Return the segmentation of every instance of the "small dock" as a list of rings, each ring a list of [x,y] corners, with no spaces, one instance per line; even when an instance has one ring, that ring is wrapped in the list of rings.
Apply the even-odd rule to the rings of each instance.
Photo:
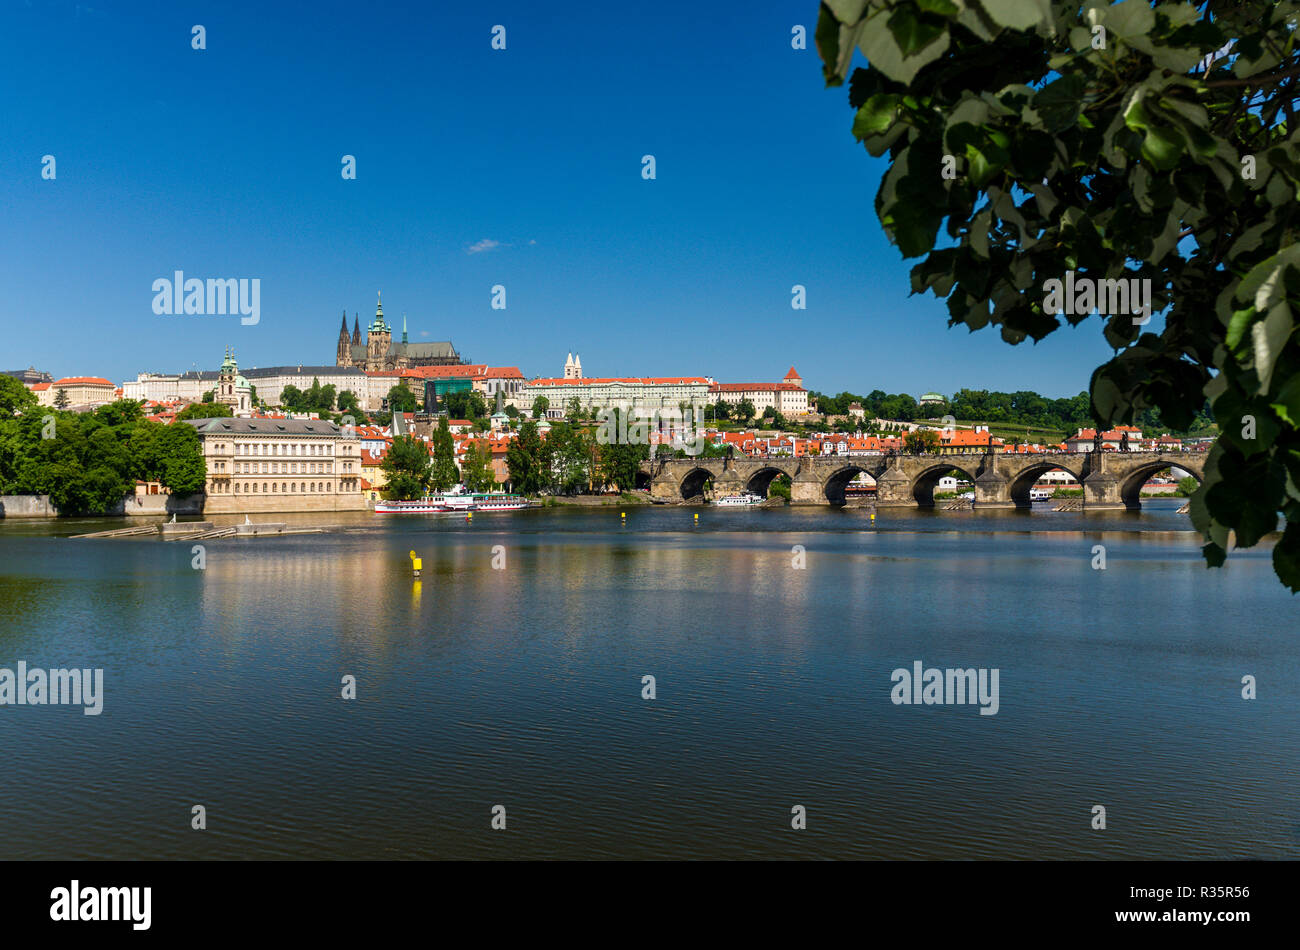
[[[194,521],[190,522],[169,522],[161,524],[128,527],[71,536],[76,539],[107,539],[155,537],[165,541],[180,541],[207,540],[234,537],[246,538],[328,533],[345,527],[340,525],[312,525],[292,526],[286,523],[245,523],[219,526],[209,521]]]
[[[79,539],[98,538],[114,538],[138,536],[153,534],[158,534],[158,527],[154,525],[149,525],[95,532],[72,536]]]
[[[1084,510],[1084,503],[1083,499],[1067,499],[1062,501],[1059,505],[1052,510],[1057,511],[1067,511],[1071,512]]]

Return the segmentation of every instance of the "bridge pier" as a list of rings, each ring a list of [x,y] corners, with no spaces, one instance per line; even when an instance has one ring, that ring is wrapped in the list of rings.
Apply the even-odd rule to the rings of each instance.
[[[650,495],[654,499],[666,502],[681,501],[681,496],[678,482],[665,472],[653,478],[650,487]]]
[[[822,479],[814,472],[813,468],[805,459],[801,459],[796,473],[791,480],[791,490],[790,505],[825,505],[829,502],[825,496]]]
[[[996,466],[992,465],[974,481],[975,498],[972,506],[976,509],[1013,509],[1017,507],[1010,494],[1010,481],[996,471]]]
[[[911,479],[895,465],[891,464],[876,480],[876,504],[878,508],[917,508],[918,504],[914,493]]]
[[[1105,471],[1099,470],[1091,473],[1084,478],[1082,485],[1084,492],[1084,510],[1125,510],[1127,507],[1122,498],[1119,479]]]

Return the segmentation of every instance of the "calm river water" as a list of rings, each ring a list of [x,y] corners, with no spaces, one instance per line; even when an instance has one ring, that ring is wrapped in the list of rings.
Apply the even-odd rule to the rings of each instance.
[[[347,518],[348,531],[267,539],[206,541],[206,569],[194,570],[190,543],[67,538],[122,522],[0,523],[0,666],[104,668],[103,714],[62,706],[0,706],[0,858],[1300,858],[1300,638],[1295,600],[1275,581],[1267,549],[1232,554],[1225,570],[1207,570],[1178,501],[1157,500],[1139,514],[884,512],[810,510],[552,509],[474,517],[288,516],[309,523]],[[977,705],[894,705],[891,671],[924,666],[999,670],[999,711],[981,716]],[[194,804],[207,808],[207,831],[190,829]],[[356,676],[357,699],[341,699],[341,679]],[[1258,699],[1242,699],[1244,675],[1257,677]],[[793,806],[806,808],[807,830],[791,830]],[[494,805],[505,806],[507,830],[491,829]],[[423,580],[412,580],[409,551],[423,557]],[[1106,830],[1092,829],[1094,805],[1106,807]],[[655,676],[655,699],[642,699],[644,675]],[[1096,544],[1105,546],[1106,570],[1093,569]]]

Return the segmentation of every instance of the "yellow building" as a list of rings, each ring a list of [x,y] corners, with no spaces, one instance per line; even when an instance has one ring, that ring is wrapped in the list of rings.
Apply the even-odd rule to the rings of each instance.
[[[363,510],[366,506],[360,483],[362,475],[359,440],[353,435],[347,438],[336,424],[312,419],[263,418],[218,418],[187,420],[199,434],[207,470],[205,514],[253,511],[318,511]]]

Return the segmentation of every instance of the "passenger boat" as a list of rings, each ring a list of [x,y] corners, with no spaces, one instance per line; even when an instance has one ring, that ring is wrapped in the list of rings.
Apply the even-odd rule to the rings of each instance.
[[[763,496],[750,492],[728,495],[718,499],[714,503],[715,506],[724,507],[752,507],[761,504],[764,500]]]
[[[459,487],[448,492],[430,495],[418,500],[396,501],[378,501],[375,506],[375,513],[417,514],[502,511],[523,509],[529,507],[529,502],[523,496],[501,492],[469,493]]]
[[[1052,493],[1045,489],[1031,488],[1029,495],[1030,502],[1045,501],[1050,500]]]
[[[520,495],[501,492],[471,495],[472,501],[471,510],[478,512],[504,511],[524,509],[530,506],[527,499]]]
[[[424,514],[446,512],[453,510],[442,503],[442,496],[427,496],[417,500],[385,500],[377,501],[374,509],[375,513],[414,514]]]

